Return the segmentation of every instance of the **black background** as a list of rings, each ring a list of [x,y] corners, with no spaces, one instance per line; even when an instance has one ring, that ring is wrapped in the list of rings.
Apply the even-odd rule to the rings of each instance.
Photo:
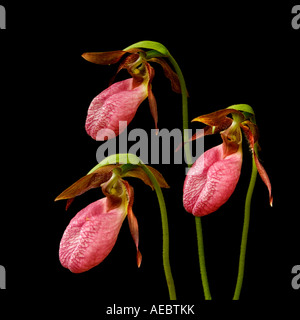
[[[164,278],[161,253],[162,247],[160,214],[155,192],[136,179],[129,179],[135,190],[134,211],[138,219],[140,231],[140,249],[143,255],[141,269],[136,268],[135,247],[125,220],[114,249],[103,263],[84,274],[73,274],[61,266],[58,259],[58,247],[62,235],[71,218],[86,205],[102,196],[100,189],[90,191],[76,200],[67,213],[62,202],[54,203],[54,198],[63,190],[90,170],[96,163],[96,152],[101,142],[94,141],[86,134],[84,126],[87,109],[91,100],[107,86],[110,79],[116,72],[117,66],[96,66],[82,59],[81,54],[88,51],[106,51],[122,49],[141,40],[159,41],[167,47],[182,69],[189,93],[189,119],[242,102],[253,106],[260,131],[261,159],[272,183],[275,207],[269,208],[267,189],[258,176],[252,203],[245,275],[240,304],[252,305],[272,300],[273,308],[288,304],[290,310],[300,298],[300,291],[291,289],[292,267],[300,262],[299,248],[298,169],[299,76],[300,30],[294,30],[291,25],[293,3],[276,4],[218,3],[190,5],[187,1],[182,4],[114,2],[97,5],[93,2],[62,4],[15,4],[3,2],[7,12],[7,29],[0,32],[1,56],[2,181],[1,248],[0,263],[7,269],[7,289],[0,294],[14,301],[45,303],[72,298],[75,305],[83,299],[97,301],[98,316],[105,316],[105,307],[114,303],[132,305],[168,302],[168,293]],[[202,219],[207,268],[212,297],[219,302],[231,302],[237,274],[240,241],[242,229],[244,201],[251,172],[251,157],[244,142],[244,159],[241,178],[231,199],[216,212]],[[164,191],[168,212],[170,231],[170,259],[178,298],[180,302],[204,304],[198,264],[194,218],[182,208],[182,188],[185,175],[185,165],[154,165],[164,176],[171,188]],[[153,83],[153,91],[158,102],[159,128],[181,128],[181,96],[171,91],[169,81],[164,77],[161,67],[154,64],[156,73]],[[147,101],[144,101],[127,129],[142,128],[150,133],[153,123]],[[205,139],[205,150],[221,142],[219,135]],[[127,78],[126,71],[121,71],[116,80]],[[202,124],[192,123],[190,129],[200,128]]]

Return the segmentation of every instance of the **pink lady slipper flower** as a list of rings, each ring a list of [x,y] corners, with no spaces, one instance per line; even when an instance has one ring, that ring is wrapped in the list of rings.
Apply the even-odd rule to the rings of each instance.
[[[74,197],[78,196],[92,188],[101,187],[105,197],[92,203],[78,213],[70,222],[64,233],[60,243],[59,254],[59,258],[62,265],[74,273],[79,273],[87,271],[101,263],[106,258],[113,248],[116,242],[121,227],[126,217],[128,218],[129,226],[137,251],[137,264],[139,268],[142,260],[142,256],[139,250],[139,232],[137,219],[133,213],[132,208],[134,196],[134,191],[127,181],[123,180],[121,176],[126,176],[138,177],[151,186],[151,182],[140,169],[135,169],[123,175],[120,165],[109,165],[98,169],[77,181],[57,197],[55,200],[69,199],[67,209]],[[169,187],[164,179],[155,169],[151,168],[152,173],[154,173],[162,187]]]
[[[158,118],[156,100],[152,92],[152,81],[155,73],[148,61],[159,63],[163,68],[166,76],[171,80],[172,88],[175,92],[180,92],[180,87],[178,78],[176,74],[162,58],[156,58],[152,56],[148,59],[145,51],[136,48],[128,51],[96,52],[92,53],[83,53],[83,58],[94,63],[104,65],[116,63],[125,55],[129,53],[130,55],[125,58],[121,63],[117,72],[124,68],[128,71],[132,78],[117,82],[111,85],[94,98],[89,107],[85,127],[88,134],[95,140],[106,140],[114,137],[120,134],[133,119],[141,103],[148,97],[151,113],[154,119],[156,130]]]
[[[204,128],[204,135],[220,133],[223,141],[223,143],[215,147],[208,150],[198,158],[188,173],[184,183],[183,194],[183,203],[186,211],[196,216],[203,216],[215,211],[227,201],[234,191],[239,179],[242,165],[242,129],[248,140],[255,159],[256,165],[259,173],[269,190],[270,205],[272,205],[273,198],[271,192],[271,185],[267,174],[257,158],[255,147],[257,140],[258,133],[256,125],[245,117],[244,114],[234,109],[224,109],[207,115],[201,116],[193,120],[205,123],[209,126]],[[232,113],[233,119],[226,116]],[[196,136],[192,139],[196,139],[200,137]]]

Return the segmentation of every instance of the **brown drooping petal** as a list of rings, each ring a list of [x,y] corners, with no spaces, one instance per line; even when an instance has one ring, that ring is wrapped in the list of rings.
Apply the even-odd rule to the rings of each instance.
[[[158,129],[157,125],[158,121],[158,117],[157,104],[155,97],[152,91],[152,81],[154,77],[155,73],[154,69],[147,63],[146,62],[146,67],[149,75],[148,90],[148,98],[150,110],[152,116],[154,120],[155,128],[156,129]]]
[[[271,208],[273,205],[273,197],[272,192],[271,183],[267,174],[264,168],[261,164],[257,156],[255,149],[255,144],[258,138],[258,130],[256,125],[249,121],[245,121],[240,125],[244,132],[251,148],[255,162],[257,170],[260,176],[267,187],[268,188],[269,196],[269,201]]]
[[[119,165],[108,165],[103,167],[99,168],[92,173],[85,176],[81,178],[65,190],[58,196],[55,199],[55,201],[67,199],[71,199],[82,194],[91,189],[94,188],[100,187],[100,185],[108,180],[109,180],[112,175],[112,170]]]
[[[171,82],[171,86],[173,91],[177,93],[181,93],[181,89],[180,82],[178,76],[172,69],[168,63],[163,59],[157,58],[153,58],[148,61],[150,61],[155,62],[161,65],[163,69],[165,75]]]
[[[223,109],[215,112],[200,116],[192,120],[192,122],[196,121],[201,122],[207,125],[221,129],[219,131],[227,129],[231,124],[232,121],[233,120],[225,116],[232,113],[237,114],[239,114],[242,119],[244,119],[244,117],[242,113],[236,110],[232,109]]]
[[[126,51],[118,50],[119,51],[101,52],[87,52],[82,54],[82,57],[86,60],[93,63],[103,65],[108,65],[117,63],[121,59],[123,55],[127,53]]]
[[[128,197],[129,199],[127,209],[127,214],[130,231],[136,247],[137,253],[136,258],[137,262],[137,266],[140,267],[142,260],[142,255],[139,249],[139,231],[138,222],[132,210],[132,208],[134,200],[134,190],[127,181],[123,181],[126,188]]]
[[[142,168],[137,166],[137,167],[125,173],[126,174],[122,176],[125,177],[133,177],[141,179],[144,183],[152,188],[153,191],[154,187],[151,181],[148,176]],[[169,188],[169,186],[164,178],[161,173],[152,167],[151,166],[147,166],[147,167],[152,173],[155,177],[158,183],[161,188]]]

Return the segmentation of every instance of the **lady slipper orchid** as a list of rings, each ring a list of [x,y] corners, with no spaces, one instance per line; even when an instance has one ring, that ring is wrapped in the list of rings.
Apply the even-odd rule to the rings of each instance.
[[[144,174],[140,168],[136,168],[123,174],[122,169],[120,165],[109,165],[97,169],[92,173],[85,176],[76,182],[58,196],[55,200],[68,199],[67,209],[74,198],[92,188],[101,187],[103,192],[106,197],[92,203],[82,210],[71,220],[62,237],[59,252],[59,258],[62,265],[74,273],[79,273],[84,272],[94,267],[102,262],[112,250],[116,242],[121,227],[126,217],[128,217],[129,227],[136,246],[137,254],[137,264],[139,268],[142,260],[142,256],[139,250],[139,233],[137,220],[132,210],[134,195],[133,188],[122,177],[127,176],[138,177],[152,187],[151,180]],[[169,187],[158,171],[149,167],[151,171],[157,178],[161,187]]]
[[[192,213],[196,216],[203,216],[215,211],[229,199],[235,188],[239,179],[242,163],[242,154],[241,141],[229,141],[228,134],[226,133],[222,133],[223,143],[207,151],[199,157],[188,173],[184,186],[184,206],[187,211]]]
[[[207,115],[201,116],[193,120],[205,123],[209,126],[204,128],[204,135],[220,133],[223,139],[223,143],[207,151],[198,158],[188,173],[184,183],[183,193],[183,203],[186,210],[196,216],[203,216],[215,211],[227,201],[234,191],[239,179],[242,165],[242,129],[248,141],[253,154],[258,172],[267,186],[269,191],[270,206],[272,206],[273,199],[271,191],[271,185],[267,174],[258,159],[257,155],[256,144],[258,136],[258,130],[252,115],[251,122],[245,114],[237,110],[228,108]],[[233,119],[226,116],[232,113]],[[191,139],[196,139],[201,136],[195,136]]]
[[[122,57],[126,54],[130,54],[120,63],[117,73],[122,69],[127,69],[132,78],[117,82],[111,85],[92,100],[88,110],[85,127],[88,134],[95,140],[104,140],[113,138],[121,133],[132,120],[135,115],[140,104],[148,97],[151,113],[154,119],[156,130],[158,120],[157,107],[157,103],[152,91],[152,81],[155,73],[148,61],[158,63],[163,67],[166,77],[170,79],[173,91],[181,93],[177,75],[165,61],[160,57],[158,57],[152,52],[148,57],[146,52],[141,49],[134,48],[126,51],[84,53],[82,57],[88,61],[98,64],[104,65],[108,65],[119,62]],[[158,56],[162,55],[157,52]]]
[[[111,251],[115,244],[121,227],[127,215],[129,220],[136,219],[131,210],[132,202],[131,200],[134,195],[130,196],[130,191],[123,182],[119,182],[119,186],[113,190],[119,189],[116,194],[112,195],[108,192],[107,197],[103,198],[92,203],[78,213],[71,221],[64,233],[60,245],[59,256],[61,264],[72,272],[77,273],[83,272],[89,270],[103,261]],[[134,240],[137,244],[137,263],[140,267],[142,257],[138,249],[138,227],[137,223],[128,223],[132,227],[131,232],[134,236]]]

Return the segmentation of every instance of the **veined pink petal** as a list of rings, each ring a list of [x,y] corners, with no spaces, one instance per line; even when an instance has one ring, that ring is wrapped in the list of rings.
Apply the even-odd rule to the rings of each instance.
[[[148,96],[147,83],[143,82],[137,86],[133,78],[131,78],[113,84],[94,98],[89,107],[85,126],[88,134],[95,140],[103,140],[112,138],[120,134],[125,128],[125,126],[119,130],[119,121],[126,121],[128,125],[133,118],[139,106]],[[108,135],[107,139],[104,135]]]
[[[203,216],[215,211],[229,199],[235,188],[239,179],[242,162],[242,151],[240,150],[224,158],[223,149],[223,144],[222,144],[210,149],[200,156],[189,171],[184,184],[183,204],[186,210],[196,216]]]
[[[126,216],[126,211],[123,205],[110,211],[107,210],[107,198],[103,198],[92,203],[78,213],[71,221],[64,233],[60,245],[59,254],[59,258],[62,265],[74,273],[80,273],[89,270],[103,261],[111,251],[115,244],[122,224]]]

